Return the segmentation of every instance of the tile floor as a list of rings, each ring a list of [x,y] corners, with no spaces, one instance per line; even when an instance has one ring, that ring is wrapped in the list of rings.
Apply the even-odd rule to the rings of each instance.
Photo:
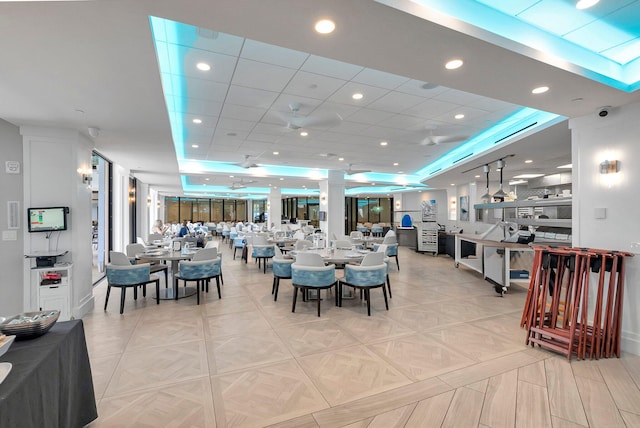
[[[197,307],[195,297],[155,304],[151,289],[146,299],[128,297],[124,315],[118,314],[119,290],[114,290],[107,312],[103,311],[105,282],[95,288],[96,309],[84,318],[100,418],[90,427],[385,427],[640,427],[640,357],[626,353],[621,359],[569,362],[563,357],[524,345],[525,331],[518,327],[526,290],[515,286],[501,299],[477,273],[461,267],[457,270],[449,256],[422,255],[400,247],[401,270],[391,268],[393,298],[387,313],[380,290],[372,290],[372,317],[366,316],[366,306],[359,300],[345,300],[343,308],[335,308],[332,295],[323,301],[322,316],[317,318],[315,302],[298,302],[295,313],[291,313],[292,289],[288,280],[282,280],[277,303],[271,298],[272,273],[263,274],[254,263],[234,260],[225,245],[223,300],[209,292]]]

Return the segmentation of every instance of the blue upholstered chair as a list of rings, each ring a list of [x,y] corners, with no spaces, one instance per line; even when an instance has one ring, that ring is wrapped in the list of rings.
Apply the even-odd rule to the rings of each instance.
[[[155,260],[144,259],[142,256],[138,261],[135,256],[144,252],[146,247],[144,245],[136,243],[137,244],[128,244],[126,247],[126,256],[130,258],[132,265],[138,262],[145,263],[150,263],[150,273],[164,272],[165,281],[165,285],[168,286],[168,265]]]
[[[110,295],[111,287],[117,287],[121,289],[120,314],[124,312],[124,305],[127,287],[132,287],[134,292],[134,299],[137,299],[137,286],[143,286],[143,296],[146,296],[146,285],[153,282],[156,286],[156,300],[159,305],[159,278],[155,275],[150,275],[150,264],[127,265],[115,265],[111,264],[107,265],[107,290],[104,309],[107,310],[108,300]]]
[[[290,258],[288,259],[284,257],[280,249],[276,247],[275,250],[275,255],[272,260],[272,265],[274,277],[273,282],[272,289],[272,293],[274,296],[274,301],[277,301],[280,279],[291,279],[292,275],[292,271],[291,266],[295,260]]]
[[[222,229],[222,240],[224,243],[225,239],[229,239],[230,235],[230,228],[228,224],[224,224],[223,228]]]
[[[251,252],[251,256],[258,261],[258,268],[260,268],[260,264],[264,262],[264,273],[267,273],[267,261],[275,255],[274,244],[258,244],[258,237],[255,237],[253,243],[253,251]]]
[[[383,229],[382,225],[378,224],[373,224],[371,228],[371,235],[376,236],[382,236],[383,232],[384,229]]]
[[[213,259],[209,259],[194,261],[180,261],[179,266],[179,273],[174,276],[174,287],[177,295],[178,281],[182,280],[186,283],[190,281],[196,281],[196,286],[197,304],[200,304],[200,289],[208,291],[208,286],[209,282],[212,278],[216,278],[216,284],[219,298],[221,298],[220,284],[221,262],[220,257]]]
[[[388,266],[383,261],[383,254],[370,253],[366,255],[363,260],[364,265],[345,265],[345,277],[339,281],[338,292],[339,305],[342,306],[342,287],[346,285],[363,291],[367,304],[367,312],[370,317],[370,290],[374,288],[382,288],[386,308],[388,311],[388,304],[385,286]],[[365,260],[368,256],[372,256],[373,262],[380,262],[377,264],[371,264]]]
[[[243,237],[236,237],[233,241],[233,258],[235,261],[237,249],[241,249],[241,254],[245,246],[245,238]]]
[[[292,312],[295,312],[298,289],[303,295],[303,299],[305,299],[305,293],[310,290],[317,290],[317,306],[318,318],[320,315],[320,307],[321,305],[320,290],[325,289],[329,289],[337,283],[335,276],[335,265],[319,266],[315,265],[303,264],[299,259],[291,265],[292,283],[294,290]],[[316,256],[320,259],[320,263],[323,263],[320,254],[304,254],[304,256]],[[336,304],[338,304],[338,297],[336,292]]]
[[[398,249],[398,244],[396,243],[388,243],[383,241],[383,244],[374,244],[374,251],[378,251],[378,248],[382,245],[386,245],[386,253],[385,251],[386,256],[395,258],[397,266],[398,271],[399,270]]]
[[[229,248],[232,248],[233,244],[233,242],[238,236],[238,232],[236,227],[232,227],[230,228],[229,237]]]

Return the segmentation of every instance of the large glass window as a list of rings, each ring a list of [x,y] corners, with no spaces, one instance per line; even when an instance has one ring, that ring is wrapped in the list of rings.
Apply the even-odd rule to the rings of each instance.
[[[223,200],[221,199],[212,199],[211,202],[212,209],[211,216],[211,221],[217,223],[223,221]]]
[[[243,221],[243,222],[247,221],[246,210],[246,201],[242,200],[237,200],[235,201],[236,205],[236,212],[235,216],[237,221]]]
[[[266,221],[266,200],[261,200],[257,201],[253,201],[253,219],[251,219],[255,222],[262,222]]]
[[[230,199],[226,200],[220,199],[198,198],[165,197],[165,210],[164,221],[168,223],[180,223],[184,220],[189,220],[196,222],[245,221],[247,220],[246,205],[246,201]],[[266,206],[266,202],[262,200],[263,206]]]

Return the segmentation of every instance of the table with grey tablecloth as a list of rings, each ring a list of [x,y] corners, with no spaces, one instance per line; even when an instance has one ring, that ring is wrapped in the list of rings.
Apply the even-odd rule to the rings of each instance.
[[[7,353],[0,357],[0,362],[9,362],[13,366],[11,371],[0,387],[0,428],[60,427],[69,428],[82,427],[98,417],[92,379],[82,320],[72,320],[55,324],[45,335],[29,340],[15,341]]]

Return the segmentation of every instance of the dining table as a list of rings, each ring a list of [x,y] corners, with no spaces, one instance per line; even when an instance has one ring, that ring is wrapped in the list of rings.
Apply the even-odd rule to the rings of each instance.
[[[199,249],[193,248],[182,248],[181,250],[161,249],[146,250],[135,255],[136,259],[143,260],[149,260],[171,262],[171,282],[175,284],[170,288],[160,289],[160,295],[157,297],[161,300],[175,300],[182,298],[193,296],[198,291],[193,287],[178,287],[173,278],[178,272],[179,262],[182,260],[190,260]]]

